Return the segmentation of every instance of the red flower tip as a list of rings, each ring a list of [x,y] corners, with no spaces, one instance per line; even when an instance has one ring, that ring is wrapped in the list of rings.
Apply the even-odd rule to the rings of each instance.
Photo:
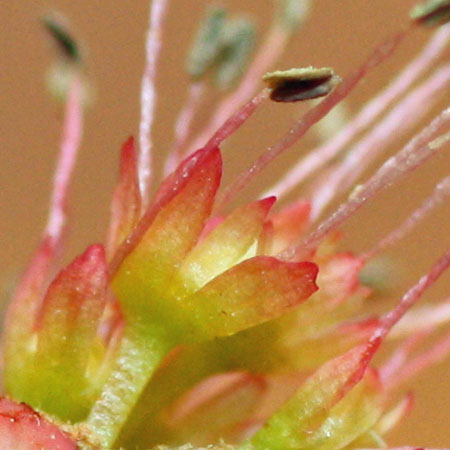
[[[53,450],[76,450],[77,446],[74,441],[57,427],[51,423],[24,403],[18,404],[6,398],[0,398],[0,449],[40,450],[44,449]]]

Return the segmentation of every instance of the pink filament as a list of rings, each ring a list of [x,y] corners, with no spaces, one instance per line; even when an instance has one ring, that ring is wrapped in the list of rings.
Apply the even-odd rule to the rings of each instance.
[[[218,106],[208,124],[195,139],[190,147],[190,151],[194,151],[198,148],[202,147],[214,132],[238,107],[249,100],[255,93],[261,77],[277,60],[285,47],[290,36],[287,28],[277,23],[271,29],[266,39],[259,49],[253,61],[243,77],[237,89],[226,97]]]
[[[409,312],[392,330],[389,335],[392,340],[400,337],[409,336],[414,333],[422,331],[429,328],[434,329],[441,325],[450,321],[450,299],[447,299],[440,303],[426,306]]]
[[[56,168],[48,220],[45,232],[56,243],[60,240],[66,220],[65,210],[68,190],[82,134],[82,87],[81,82],[77,74],[75,74],[68,94],[60,155]]]
[[[368,103],[360,112],[338,135],[319,147],[313,150],[286,174],[283,179],[274,186],[267,190],[263,197],[267,195],[275,195],[279,198],[287,194],[290,190],[303,181],[315,171],[322,167],[338,154],[354,137],[374,121],[377,116],[405,92],[420,75],[426,71],[442,53],[450,38],[450,25],[446,25],[437,30],[427,46],[416,59],[412,61],[392,83],[382,92]]]
[[[140,148],[138,167],[139,183],[144,210],[148,203],[149,190],[152,168],[152,148],[151,131],[154,118],[154,112],[156,100],[155,77],[156,79],[156,65],[160,54],[162,26],[167,8],[168,0],[154,0],[151,2],[150,15],[150,23],[146,43],[146,60],[141,87],[141,107],[140,134],[139,138]]]
[[[175,126],[175,141],[170,151],[164,172],[167,175],[174,171],[179,162],[182,160],[184,150],[188,140],[192,122],[196,113],[206,86],[201,82],[196,83],[192,83],[189,88],[188,98],[185,105],[178,116]]]
[[[348,384],[348,389],[352,388],[361,380],[364,373],[377,351],[383,341],[394,325],[396,325],[409,309],[415,305],[427,289],[433,285],[434,283],[450,265],[450,249],[434,264],[427,274],[421,277],[415,285],[407,291],[395,308],[381,317],[379,326],[373,333],[368,342],[363,346],[361,354],[362,356],[358,370]],[[394,359],[391,363],[393,369],[397,368],[394,366],[399,362]],[[403,356],[401,353],[396,357],[401,360]],[[389,375],[389,365],[386,369],[386,375]],[[409,345],[415,345],[414,340]],[[406,346],[403,350],[407,351]]]
[[[450,333],[447,333],[444,337],[440,339],[430,348],[417,356],[402,366],[391,382],[391,386],[394,387],[416,375],[421,371],[426,369],[443,361],[450,353]]]
[[[211,137],[206,144],[205,147],[211,149],[217,147],[226,139],[245,123],[248,119],[256,110],[268,97],[270,93],[269,89],[266,88],[261,91],[247,103],[229,117],[215,133]]]
[[[396,307],[381,318],[381,326],[376,330],[371,339],[373,341],[383,339],[392,328],[405,314],[411,307],[415,305],[422,295],[442,274],[450,265],[450,249],[438,260],[427,274],[421,277],[417,284],[412,287],[403,297]]]
[[[449,196],[450,196],[450,177],[449,175],[437,184],[432,194],[424,201],[422,205],[413,212],[399,227],[395,229],[386,236],[372,249],[361,256],[361,257],[365,262],[376,256],[387,248],[390,247],[401,239],[410,231]]]
[[[431,332],[430,327],[427,330],[415,331],[407,340],[403,341],[386,363],[385,362],[379,372],[379,374],[382,381],[383,385],[390,385],[393,378],[397,376],[399,369],[404,365],[407,360],[409,355],[426,339]]]
[[[440,97],[438,94],[450,83],[450,63],[440,70],[412,92],[403,100],[370,132],[348,153],[342,163],[327,177],[325,181],[316,191],[311,202],[312,208],[312,220],[316,220],[337,194],[349,188],[377,156],[382,151],[386,149],[390,142],[394,140],[418,123]]]
[[[407,34],[407,28],[393,36],[376,48],[363,65],[354,73],[348,77],[329,95],[320,103],[311,109],[298,121],[297,121],[280,141],[266,150],[256,161],[253,165],[241,174],[224,192],[218,202],[219,208],[223,207],[235,198],[238,193],[258,174],[272,161],[306,134],[309,129],[317,122],[325,116],[330,110],[347,96],[368,73],[388,58],[395,50]]]
[[[356,211],[381,190],[391,185],[407,173],[417,168],[436,153],[450,139],[450,135],[446,134],[431,142],[432,138],[446,125],[450,124],[450,107],[440,113],[434,120],[417,135],[398,153],[386,161],[365,184],[358,186],[350,196],[347,201],[340,205],[338,209],[319,225],[314,231],[309,234],[299,246],[293,247],[283,252],[280,256],[286,259],[302,258],[310,253],[327,234],[341,225]]]
[[[20,301],[27,301],[31,298],[37,299],[43,292],[49,268],[61,243],[66,221],[66,206],[68,191],[75,162],[82,135],[83,118],[82,111],[82,85],[78,74],[74,73],[68,94],[65,112],[60,154],[55,173],[50,204],[50,208],[47,223],[40,246],[35,252],[31,262],[16,290],[12,304],[12,310],[19,308]],[[33,310],[38,306],[35,302],[28,311],[30,318],[34,317]]]

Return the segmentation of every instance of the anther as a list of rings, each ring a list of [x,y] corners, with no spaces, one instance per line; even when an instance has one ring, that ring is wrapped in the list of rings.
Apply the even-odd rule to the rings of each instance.
[[[334,73],[333,69],[327,67],[321,68],[315,68],[310,66],[305,68],[295,68],[283,71],[278,71],[267,73],[262,78],[272,90],[270,98],[275,101],[280,102],[294,102],[313,99],[325,96],[340,82],[340,78]]]

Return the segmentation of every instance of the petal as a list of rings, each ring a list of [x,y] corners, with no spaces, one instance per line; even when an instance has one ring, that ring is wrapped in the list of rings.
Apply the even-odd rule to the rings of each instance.
[[[343,399],[362,378],[366,372],[367,366],[378,347],[379,341],[371,345],[361,345],[330,361],[317,370],[303,385],[291,399],[275,414],[271,418],[259,432],[250,440],[247,448],[264,449],[268,448],[275,450],[307,447],[306,443],[315,430],[319,430],[329,415],[330,410]]]
[[[201,170],[210,159],[217,159],[218,147],[210,149],[201,149],[188,156],[171,175],[167,177],[161,185],[156,194],[153,202],[149,207],[139,222],[130,236],[123,243],[116,252],[110,266],[111,275],[114,275],[124,260],[134,249],[139,243],[154,221],[159,212],[180,193],[191,180],[193,174]],[[221,165],[221,159],[219,164]]]
[[[6,315],[5,328],[3,338],[4,345],[3,349],[4,353],[3,381],[7,392],[15,398],[21,398],[23,394],[26,368],[32,358],[33,328],[37,311],[41,303],[45,290],[49,268],[54,257],[55,250],[54,243],[51,238],[46,236],[37,250],[28,269],[25,273],[15,293]]]
[[[294,263],[286,263],[271,257],[255,257],[243,262],[217,277],[184,302],[183,304],[190,313],[198,327],[202,327],[205,335],[212,337],[224,336],[229,335],[279,316],[285,312],[287,308],[292,308],[308,298],[317,288],[315,281],[317,273],[317,265],[308,262]]]
[[[107,241],[107,250],[110,256],[131,232],[139,220],[141,209],[141,198],[138,181],[137,172],[137,159],[134,142],[134,140],[131,136],[124,144],[121,151],[119,179],[113,195],[111,207],[111,218]]]
[[[274,238],[272,248],[272,254],[276,254],[284,250],[290,246],[296,244],[309,225],[310,213],[311,207],[309,202],[303,200],[289,205],[273,216],[271,219],[274,229]]]
[[[203,286],[216,276],[228,269],[239,261],[256,241],[261,232],[265,219],[276,198],[271,197],[244,206],[234,211],[199,244],[193,249],[184,262],[180,270],[180,277],[186,290],[191,292]]]
[[[0,449],[40,450],[44,449],[53,450],[75,450],[78,448],[75,442],[71,439],[56,426],[52,424],[25,404],[17,404],[5,398],[0,398]]]
[[[318,284],[323,294],[328,297],[333,305],[337,305],[349,297],[358,288],[360,284],[358,276],[363,265],[363,261],[348,253],[341,253],[331,257],[321,265],[321,270],[318,279]]]
[[[314,448],[314,450],[337,450],[345,447],[367,431],[376,423],[380,416],[382,411],[381,391],[375,376],[368,372],[365,378],[346,396],[329,411],[326,418],[317,430],[315,430],[307,436],[303,445],[308,448]]]
[[[153,315],[157,311],[169,317],[177,306],[176,302],[169,302],[169,293],[170,281],[186,256],[196,243],[213,206],[214,198],[219,185],[222,167],[220,153],[217,149],[208,153],[189,175],[188,179],[174,197],[159,211],[151,225],[142,237],[139,243],[123,262],[113,281],[114,290],[125,314],[134,314],[134,321],[147,320],[151,310]],[[155,315],[152,320],[159,320]],[[170,323],[170,319],[164,322]]]
[[[134,233],[127,245],[131,245],[113,280],[113,287],[124,314],[125,322],[124,332],[114,365],[108,378],[102,388],[102,394],[91,410],[88,422],[90,428],[101,438],[103,446],[108,447],[114,442],[146,385],[162,359],[189,329],[192,321],[185,314],[176,298],[170,295],[170,283],[185,257],[196,243],[210,214],[221,177],[222,165],[219,149],[200,153],[205,156],[194,163],[194,168],[183,177],[183,171],[170,177],[174,183],[170,182],[176,193],[161,192],[159,206],[155,206],[154,217],[145,217],[150,223],[136,243]],[[141,232],[139,224],[135,233]],[[177,178],[182,186],[176,186]]]
[[[37,346],[35,357],[35,372],[26,374],[29,379],[29,390],[23,400],[42,410],[66,420],[76,420],[86,414],[90,404],[85,395],[90,382],[94,383],[95,379],[90,380],[88,376],[88,366],[100,320],[106,302],[107,276],[107,269],[104,250],[101,245],[92,245],[57,276],[48,289],[36,326]]]

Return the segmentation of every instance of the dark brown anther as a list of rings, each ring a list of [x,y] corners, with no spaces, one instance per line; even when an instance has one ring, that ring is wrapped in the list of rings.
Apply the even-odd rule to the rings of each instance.
[[[42,20],[43,24],[47,30],[53,38],[61,52],[68,59],[73,62],[79,62],[81,58],[78,46],[74,38],[70,34],[67,29],[59,19],[58,21],[55,17],[49,16],[45,16]]]
[[[340,79],[336,76],[331,68],[320,68],[309,67],[297,69],[298,68],[268,73],[263,76],[263,81],[265,81],[272,90],[270,97],[273,101],[280,102],[294,102],[308,100],[326,96],[336,85]]]

